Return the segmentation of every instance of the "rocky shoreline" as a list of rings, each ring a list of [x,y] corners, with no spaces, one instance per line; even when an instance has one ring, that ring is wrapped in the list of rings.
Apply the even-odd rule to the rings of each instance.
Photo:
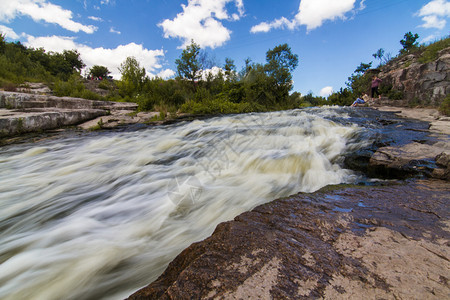
[[[133,294],[128,299],[340,299],[444,299],[450,295],[448,272],[450,265],[450,225],[448,203],[450,199],[449,171],[450,167],[449,159],[450,149],[447,118],[438,116],[436,110],[413,110],[405,108],[380,107],[380,110],[394,112],[403,117],[419,119],[431,123],[427,132],[433,136],[434,141],[411,141],[405,144],[378,147],[366,157],[362,157],[366,169],[390,178],[410,178],[418,175],[436,179],[400,179],[382,180],[372,186],[338,186],[328,187],[311,194],[302,193],[270,202],[238,216],[234,220],[220,224],[210,237],[187,248],[174,260],[157,280]]]
[[[445,299],[450,293],[448,277],[450,251],[449,246],[449,214],[450,186],[444,181],[426,180],[424,181],[396,182],[378,186],[344,186],[329,187],[312,194],[298,194],[262,205],[218,226],[212,236],[203,241],[193,244],[179,255],[156,281],[132,295],[128,299],[308,299],[312,298],[335,299]]]

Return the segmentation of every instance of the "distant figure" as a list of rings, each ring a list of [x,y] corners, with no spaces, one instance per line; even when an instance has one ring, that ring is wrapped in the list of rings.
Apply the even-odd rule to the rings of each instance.
[[[380,84],[382,80],[380,79],[375,75],[374,74],[371,84],[371,97],[373,100],[375,93],[381,98],[381,95],[378,90],[379,84]]]
[[[364,104],[368,102],[368,95],[366,94],[364,94],[362,95],[355,100],[351,106],[352,107],[354,107],[358,105],[359,104]]]

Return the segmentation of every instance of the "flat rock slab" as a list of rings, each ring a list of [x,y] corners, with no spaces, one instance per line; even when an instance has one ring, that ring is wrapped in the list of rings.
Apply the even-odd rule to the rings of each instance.
[[[86,109],[122,110],[136,110],[138,106],[136,103],[126,102],[116,102],[106,101],[90,100],[79,98],[65,97],[61,97],[12,92],[0,91],[0,108],[18,109],[41,108],[75,109],[73,110]]]
[[[449,299],[450,246],[449,235],[450,228],[449,213],[450,187],[447,182],[430,180],[371,187],[343,187],[327,188],[312,194],[299,194],[262,205],[237,217],[232,221],[219,224],[212,236],[203,241],[193,244],[179,255],[156,281],[132,295],[129,299],[343,299]]]
[[[114,128],[121,125],[127,125],[141,123],[147,123],[151,121],[155,117],[159,116],[160,112],[140,112],[136,114],[134,111],[117,110],[115,111],[111,111],[110,115],[98,117],[92,120],[90,120],[79,125],[80,128],[87,130],[98,127],[101,123],[101,128],[105,129]]]
[[[430,123],[430,127],[429,130],[434,133],[438,133],[448,135],[450,135],[450,117],[442,116],[436,109],[428,108],[414,108],[396,107],[383,106],[375,108],[382,111],[397,113],[396,114],[401,117],[422,120]]]
[[[81,109],[77,110],[73,109],[60,109],[54,108],[50,110],[31,109],[27,110],[16,110],[0,109],[0,137],[12,136],[24,133],[60,128],[64,126],[75,125],[100,116],[106,115],[107,111],[100,109]]]

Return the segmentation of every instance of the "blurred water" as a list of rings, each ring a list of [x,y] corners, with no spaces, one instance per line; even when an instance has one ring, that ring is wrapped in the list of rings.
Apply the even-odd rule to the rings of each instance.
[[[0,299],[120,299],[156,279],[176,255],[192,243],[210,235],[218,223],[228,220],[265,202],[300,191],[312,192],[326,185],[354,181],[356,176],[338,166],[343,153],[366,146],[355,138],[361,130],[355,125],[329,121],[349,118],[344,111],[334,108],[316,109],[219,117],[206,120],[130,132],[108,132],[93,136],[72,137],[33,144],[14,145],[0,150]]]

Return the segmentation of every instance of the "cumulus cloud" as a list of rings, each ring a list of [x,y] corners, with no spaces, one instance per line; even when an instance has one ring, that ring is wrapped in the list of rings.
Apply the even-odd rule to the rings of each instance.
[[[176,73],[172,70],[170,69],[166,69],[161,71],[156,75],[160,78],[166,79],[169,78],[173,77],[175,74]]]
[[[179,13],[173,20],[166,19],[158,25],[163,28],[165,38],[179,38],[184,42],[180,48],[183,48],[193,40],[202,47],[206,47],[215,48],[220,46],[230,39],[231,31],[224,26],[222,22],[225,20],[230,21],[237,21],[243,16],[244,12],[243,0],[188,0],[188,5],[182,5],[183,12]],[[235,12],[229,15],[228,8],[229,4],[234,4]]]
[[[90,25],[86,25],[73,21],[72,11],[64,9],[60,6],[52,4],[46,0],[18,0],[10,1],[2,0],[0,3],[0,21],[8,22],[19,16],[27,16],[32,18],[36,22],[42,21],[49,23],[56,24],[67,30],[74,32],[82,31],[86,33],[90,34],[97,30],[97,27]]]
[[[326,20],[346,19],[346,14],[351,11],[360,10],[365,8],[364,4],[365,0],[361,0],[358,8],[354,7],[357,0],[342,0],[338,1],[334,0],[301,0],[298,11],[293,20],[290,20],[284,17],[275,20],[271,22],[263,22],[252,27],[250,31],[253,33],[263,32],[267,32],[273,29],[287,29],[292,30],[304,24],[309,31],[321,26]]]
[[[417,15],[421,17],[424,22],[420,27],[428,28],[432,28],[443,29],[446,25],[446,21],[445,19],[450,17],[450,1],[444,0],[433,0],[428,3],[421,8],[417,14]]]
[[[329,86],[325,86],[327,87],[322,88],[319,94],[320,94],[321,97],[327,97],[333,93],[333,87]]]
[[[146,49],[141,45],[130,43],[126,45],[120,45],[114,49],[102,48],[94,48],[81,44],[75,42],[74,38],[69,37],[55,36],[37,37],[27,36],[27,40],[24,44],[29,47],[39,48],[42,47],[48,51],[61,52],[64,50],[71,50],[75,49],[80,53],[80,57],[86,65],[87,69],[95,65],[101,65],[107,67],[114,78],[119,79],[120,75],[118,68],[125,59],[130,56],[134,56],[137,60],[146,70],[148,76],[154,77],[155,73],[162,72],[164,76],[171,73],[167,70],[161,71],[162,66],[160,62],[164,55],[163,49],[157,50],[152,50]]]
[[[2,25],[0,25],[0,34],[4,34],[6,38],[14,39],[14,40],[19,38],[19,35],[16,34],[13,29],[10,28],[6,26]]]

